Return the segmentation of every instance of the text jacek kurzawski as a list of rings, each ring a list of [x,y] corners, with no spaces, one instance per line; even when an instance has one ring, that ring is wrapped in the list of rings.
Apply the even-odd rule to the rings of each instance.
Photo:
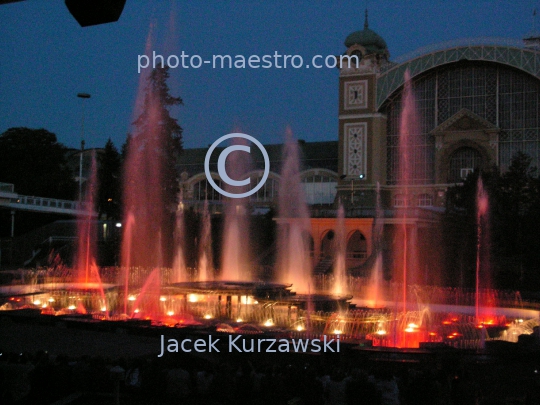
[[[329,339],[325,334],[321,338],[313,339],[300,339],[248,338],[243,335],[229,335],[227,339],[217,338],[209,335],[204,338],[194,339],[168,339],[163,335],[161,335],[161,350],[158,357],[162,357],[166,353],[190,352],[209,353],[218,353],[222,351],[217,348],[218,344],[222,350],[233,353],[265,353],[310,352],[314,353],[323,352],[340,352],[340,341],[339,336]],[[222,349],[225,342],[227,351]]]

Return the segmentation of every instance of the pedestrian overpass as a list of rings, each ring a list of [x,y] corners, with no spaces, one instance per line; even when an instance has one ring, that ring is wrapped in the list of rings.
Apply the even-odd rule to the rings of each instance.
[[[14,233],[14,216],[16,211],[28,211],[42,213],[47,213],[78,216],[83,215],[87,217],[89,212],[85,203],[81,202],[41,197],[20,195],[15,192],[13,184],[0,182],[0,209],[7,209],[11,210],[12,221],[11,232],[12,238]],[[98,217],[96,212],[90,211],[92,217]]]

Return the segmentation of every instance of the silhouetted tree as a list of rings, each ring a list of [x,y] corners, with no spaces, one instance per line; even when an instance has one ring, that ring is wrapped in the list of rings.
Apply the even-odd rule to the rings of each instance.
[[[67,148],[57,141],[56,135],[44,129],[33,129],[20,127],[9,129],[0,135],[0,182],[13,183],[18,193],[25,195],[65,199],[73,199],[76,194],[77,187],[67,163],[66,156]]]
[[[443,220],[443,238],[445,247],[446,283],[453,286],[474,288],[476,262],[477,230],[476,211],[477,213],[476,195],[479,176],[482,176],[484,187],[490,198],[490,204],[493,205],[492,196],[496,194],[494,190],[499,186],[499,175],[497,167],[488,171],[471,173],[461,185],[453,187],[448,190],[446,211]],[[490,216],[491,221],[494,216]]]
[[[531,167],[532,158],[519,151],[513,158],[508,170],[501,175],[497,168],[481,173],[476,172],[468,176],[463,185],[454,187],[448,190],[447,207],[443,222],[446,256],[445,260],[446,266],[447,284],[474,287],[474,278],[476,254],[476,193],[479,174],[489,195],[490,245],[490,260],[495,283],[494,287],[508,289],[534,290],[540,288],[540,239],[537,234],[540,227],[540,182],[536,175],[536,168]]]
[[[498,190],[498,195],[494,195],[495,208],[494,217],[494,230],[493,235],[495,260],[498,268],[500,281],[505,285],[512,288],[524,288],[529,289],[535,286],[540,286],[539,264],[540,256],[540,239],[537,234],[540,227],[540,213],[539,208],[540,202],[539,181],[536,175],[537,169],[531,166],[532,158],[519,151],[513,158],[509,169],[501,176]]]
[[[10,183],[14,184],[16,192],[22,195],[26,195],[73,200],[77,193],[77,185],[67,164],[67,148],[57,141],[56,135],[44,129],[33,129],[22,127],[9,129],[0,135],[0,182]],[[15,217],[15,236],[20,235],[46,224],[64,218],[56,214],[52,214],[17,211]],[[0,210],[0,237],[6,237],[10,235],[10,210]]]

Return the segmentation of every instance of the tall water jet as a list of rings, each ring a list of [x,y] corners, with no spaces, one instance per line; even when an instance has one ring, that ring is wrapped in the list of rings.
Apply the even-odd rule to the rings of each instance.
[[[278,201],[278,281],[285,283],[293,283],[293,289],[300,293],[307,293],[312,282],[312,267],[309,249],[309,234],[310,228],[309,213],[300,177],[300,160],[298,143],[293,137],[289,128],[286,134],[286,140],[283,153],[283,163]]]
[[[93,215],[95,211],[95,204],[97,193],[97,174],[95,154],[92,154],[92,159],[90,175],[86,183],[83,208],[82,213],[78,215],[77,222],[77,230],[78,244],[76,256],[76,281],[82,283],[88,283],[96,280],[91,280],[91,266],[96,254],[97,229],[95,221],[93,219]]]
[[[251,279],[251,272],[249,266],[249,230],[247,206],[248,198],[229,198],[226,203],[223,242],[222,265],[221,280],[235,281]],[[237,150],[230,153],[226,162],[226,171],[232,180],[239,181],[243,180],[247,178],[251,165],[250,158],[250,154]],[[246,187],[228,186],[227,188],[229,192],[239,193],[247,191]],[[240,138],[235,138],[235,142],[244,144],[244,140]]]
[[[140,266],[153,269],[158,263],[170,265],[172,261],[174,226],[174,214],[177,204],[177,192],[178,186],[176,168],[176,157],[181,148],[181,129],[176,120],[170,116],[168,108],[182,103],[181,98],[170,96],[167,81],[169,77],[168,66],[156,68],[146,74],[146,85],[139,93],[139,98],[143,97],[142,105],[137,103],[140,107],[138,116],[133,123],[134,130],[127,140],[127,154],[124,167],[124,215],[134,215],[131,234],[124,233],[122,243],[131,249],[124,248],[123,253],[130,251],[130,257],[122,257],[122,265]]]
[[[198,277],[198,281],[206,281],[214,279],[213,278],[212,242],[211,239],[211,217],[208,205],[208,200],[205,200],[201,226],[199,250]]]
[[[170,281],[174,283],[188,281],[188,278],[185,261],[185,232],[184,209],[183,199],[181,194],[176,214],[176,223],[174,239],[175,243],[175,254],[171,279]]]
[[[129,278],[131,266],[131,250],[132,248],[131,243],[133,239],[133,227],[135,219],[132,212],[130,212],[126,215],[126,219],[124,225],[124,232],[123,234],[124,242],[122,245],[122,249],[121,254],[123,266],[123,279],[121,283],[124,287],[124,309],[123,313],[127,315],[128,301]]]
[[[127,215],[133,215],[134,220],[132,225],[133,229],[130,235],[124,233],[123,241],[124,245],[131,245],[130,256],[122,258],[124,264],[130,262],[131,266],[151,266],[155,264],[161,254],[156,249],[155,242],[158,238],[158,234],[163,225],[165,214],[163,207],[164,198],[162,184],[163,171],[160,151],[165,146],[158,126],[161,116],[157,105],[158,101],[155,96],[149,95],[146,102],[147,114],[147,124],[143,131],[131,137],[128,141],[128,151],[124,170],[125,170],[124,198]]]
[[[376,213],[373,225],[373,249],[376,255],[376,259],[372,269],[366,298],[370,307],[377,307],[382,299],[382,292],[381,292],[383,277],[383,257],[382,252],[383,222],[384,214],[381,201],[380,192],[380,185],[377,181],[376,192]]]
[[[96,285],[101,298],[100,309],[104,312],[108,311],[106,298],[99,272],[99,268],[96,263],[97,245],[97,224],[93,217],[96,210],[97,192],[97,165],[95,153],[92,153],[91,168],[89,177],[86,183],[83,209],[83,213],[79,214],[77,222],[78,244],[76,256],[76,266],[75,279],[77,283],[82,283],[86,286],[92,285]]]
[[[346,291],[346,246],[345,223],[344,219],[345,217],[343,205],[340,200],[337,213],[335,237],[334,238],[334,269],[333,267],[334,279],[333,294],[338,295],[343,295]]]
[[[481,324],[480,307],[484,308],[484,316],[489,315],[487,312],[489,308],[490,304],[486,302],[481,302],[481,293],[482,289],[487,290],[491,287],[490,271],[489,238],[489,201],[487,192],[484,188],[481,176],[479,176],[477,184],[476,201],[476,227],[477,233],[476,260],[475,283],[475,311],[477,324]]]
[[[407,286],[409,282],[416,282],[415,273],[417,269],[416,256],[414,252],[415,243],[409,243],[409,231],[407,226],[411,205],[410,187],[414,181],[414,164],[421,163],[415,161],[414,138],[420,134],[420,130],[415,98],[412,86],[412,81],[408,69],[405,73],[405,81],[402,99],[402,109],[400,118],[399,137],[399,175],[398,179],[399,191],[402,195],[403,206],[400,210],[402,241],[402,255],[401,259],[402,273],[402,291],[403,311],[407,311]]]

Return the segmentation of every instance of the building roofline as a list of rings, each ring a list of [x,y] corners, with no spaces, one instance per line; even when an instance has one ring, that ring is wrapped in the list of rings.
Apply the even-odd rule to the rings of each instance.
[[[399,56],[391,61],[393,65],[383,68],[383,71],[389,70],[395,66],[419,57],[438,51],[455,48],[474,46],[497,46],[510,47],[522,49],[527,49],[522,39],[495,37],[474,37],[472,38],[460,38],[441,42],[424,46]]]
[[[409,70],[411,79],[427,71],[443,65],[454,63],[462,60],[499,63],[518,69],[540,79],[540,51],[522,45],[518,47],[514,41],[508,39],[505,45],[491,45],[485,41],[469,39],[466,44],[450,41],[442,44],[451,44],[455,46],[440,49],[436,46],[422,48],[411,55],[416,56],[399,64],[393,64],[377,78],[377,108],[380,109],[387,99],[404,84],[404,73]]]

